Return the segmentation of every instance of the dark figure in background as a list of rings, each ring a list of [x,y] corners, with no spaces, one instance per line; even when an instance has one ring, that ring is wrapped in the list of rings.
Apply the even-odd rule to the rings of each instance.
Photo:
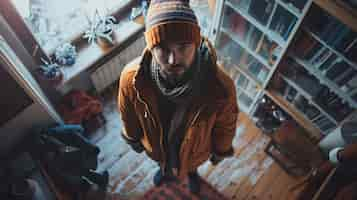
[[[209,159],[215,164],[224,158],[233,155],[232,141],[235,134],[238,112],[238,108],[236,96],[236,91],[233,80],[217,66],[215,51],[207,39],[201,37],[197,19],[188,2],[180,0],[153,0],[150,4],[147,16],[145,37],[147,45],[138,63],[125,67],[120,78],[118,105],[124,127],[122,135],[134,150],[141,153],[144,149],[148,156],[159,164],[160,170],[154,175],[154,184],[159,186],[162,181],[174,177],[182,179],[188,175],[189,181],[189,189],[194,193],[199,192],[199,177],[196,170],[202,163]]]

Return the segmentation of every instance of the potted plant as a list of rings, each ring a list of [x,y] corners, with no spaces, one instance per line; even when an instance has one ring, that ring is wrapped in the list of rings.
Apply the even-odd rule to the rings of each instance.
[[[43,63],[40,67],[39,70],[41,76],[40,77],[44,80],[50,82],[51,85],[56,85],[61,82],[63,78],[63,74],[61,70],[59,65],[50,61],[46,61],[46,60],[41,58],[41,59]]]
[[[92,43],[96,41],[100,46],[106,48],[111,46],[114,44],[113,39],[113,32],[116,24],[116,19],[112,16],[100,16],[98,12],[98,10],[96,10],[92,20],[90,20],[90,26],[88,30],[84,34],[83,38],[87,38],[89,43]]]
[[[62,65],[66,65],[69,66],[74,64],[75,63],[76,55],[77,55],[75,46],[74,46],[69,43],[65,43],[56,48],[55,53],[55,58],[56,62]]]
[[[148,2],[145,0],[143,0],[140,7],[136,7],[132,8],[131,13],[129,19],[139,24],[144,25],[145,23],[145,18],[147,13],[148,7]]]

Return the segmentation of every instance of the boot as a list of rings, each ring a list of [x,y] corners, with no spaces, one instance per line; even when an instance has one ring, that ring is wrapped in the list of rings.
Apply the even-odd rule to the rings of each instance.
[[[191,193],[195,194],[199,194],[200,190],[200,178],[197,172],[197,171],[193,172],[192,172],[188,174],[188,186]]]
[[[108,171],[103,171],[105,172],[100,173],[93,171],[90,170],[87,174],[87,178],[91,180],[93,182],[97,184],[101,189],[106,190],[106,188],[109,182],[109,175]]]
[[[153,181],[154,185],[158,187],[159,186],[160,186],[162,182],[164,177],[163,176],[162,170],[159,168],[157,172],[155,174],[153,178]]]

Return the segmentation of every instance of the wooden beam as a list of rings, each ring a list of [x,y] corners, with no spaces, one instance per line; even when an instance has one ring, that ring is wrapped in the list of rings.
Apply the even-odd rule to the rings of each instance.
[[[334,16],[340,20],[349,27],[356,32],[357,32],[357,14],[355,14],[348,9],[348,8],[341,4],[337,4],[336,1],[330,0],[313,0],[314,3],[325,10],[330,14]]]

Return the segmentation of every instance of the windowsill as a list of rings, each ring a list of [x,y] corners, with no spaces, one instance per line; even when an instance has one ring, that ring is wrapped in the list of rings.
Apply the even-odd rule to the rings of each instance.
[[[109,13],[108,16],[113,16],[118,21],[122,20],[123,16],[126,16],[126,14],[131,12],[131,8],[138,5],[136,0],[123,0],[119,6],[115,7],[112,12]],[[78,32],[70,37],[70,36],[64,38],[68,38],[66,40],[61,42],[62,43],[68,42],[74,44],[75,46],[79,43],[81,43],[84,39],[83,38],[84,32],[90,27],[88,27],[81,30],[78,30]],[[44,50],[48,56],[52,57],[55,51],[57,46],[59,46],[60,45],[55,45],[46,49],[45,47]]]
[[[136,35],[140,32],[144,30],[144,26],[129,20],[123,21],[119,24],[118,29],[114,31],[114,36],[115,40],[113,46],[106,49],[102,48],[96,43],[89,44],[87,43],[80,47],[76,60],[75,64],[72,66],[66,66],[62,67],[63,74],[64,76],[62,82],[56,87],[59,88],[63,86],[79,74],[84,71],[90,68],[102,63],[101,61],[112,54],[112,52],[117,51],[121,49],[125,48],[125,43],[131,38]]]

